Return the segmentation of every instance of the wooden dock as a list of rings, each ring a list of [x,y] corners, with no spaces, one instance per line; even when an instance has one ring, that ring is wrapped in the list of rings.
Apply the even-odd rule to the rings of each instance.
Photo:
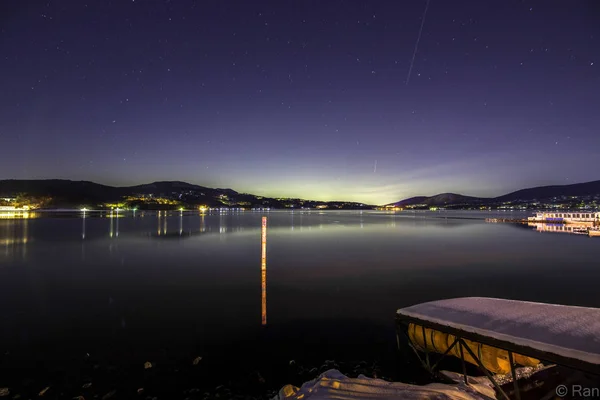
[[[526,224],[530,222],[526,219],[521,219],[501,218],[486,218],[485,221],[489,223],[515,223]]]

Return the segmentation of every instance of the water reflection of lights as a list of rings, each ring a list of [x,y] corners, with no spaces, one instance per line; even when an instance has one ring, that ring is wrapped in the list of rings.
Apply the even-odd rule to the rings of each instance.
[[[119,215],[118,211],[120,210],[118,209],[117,209],[115,214],[112,209],[109,215],[110,220],[109,229],[109,236],[110,238],[119,236],[119,218],[121,218],[125,216],[123,215]]]
[[[166,211],[164,212],[159,211],[157,215],[157,220],[158,224],[157,233],[158,236],[167,234],[167,216],[168,216]],[[161,229],[161,221],[162,223],[162,232]]]
[[[204,232],[206,231],[205,220],[205,216],[203,212],[200,216],[200,232]]]
[[[267,229],[267,217],[263,215],[262,219],[261,236],[261,317],[262,325],[267,325],[267,314],[266,291],[266,251]]]
[[[536,231],[541,232],[567,233],[574,234],[581,234],[588,235],[588,229],[594,224],[592,223],[568,224],[559,224],[537,223],[528,223],[528,226],[536,228]]]
[[[224,215],[221,211],[220,213],[219,218],[219,233],[226,233],[227,231],[227,227],[226,223],[224,219]]]
[[[83,208],[81,209],[82,213],[82,239],[85,239],[86,225],[85,227],[86,213],[88,210],[87,208]]]
[[[2,217],[8,219],[14,219],[14,221],[6,221],[1,224],[0,237],[0,246],[4,246],[4,256],[9,257],[19,256],[25,260],[27,253],[27,245],[30,241],[28,230],[29,220],[32,216],[31,214],[23,215],[25,213],[18,212],[19,216]]]
[[[294,211],[292,208],[290,215],[291,213],[291,229],[293,232],[294,228]]]
[[[4,211],[0,212],[0,219],[28,219],[37,217],[38,215],[35,213],[27,211]]]

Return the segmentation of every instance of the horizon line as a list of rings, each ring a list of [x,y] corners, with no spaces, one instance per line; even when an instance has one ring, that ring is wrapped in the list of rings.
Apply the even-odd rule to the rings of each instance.
[[[259,195],[247,192],[240,192],[234,189],[226,187],[209,187],[194,183],[178,180],[161,180],[148,183],[144,183],[133,185],[119,186],[100,183],[89,180],[77,180],[61,178],[26,179],[7,178],[9,179],[0,179],[0,182],[5,181],[57,181],[80,182],[85,182],[115,188],[130,188],[138,186],[149,185],[159,183],[181,183],[189,185],[202,187],[207,189],[218,190],[232,190],[239,194],[247,194],[257,196],[275,198],[282,198],[296,200],[322,202],[343,202],[370,205],[384,205],[394,204],[414,198],[422,197],[429,198],[447,194],[489,200],[501,197],[524,190],[553,187],[570,186],[589,183],[600,182],[600,179],[591,181],[563,184],[559,184],[539,186],[534,186],[520,189],[494,197],[486,197],[474,196],[451,192],[444,192],[431,195],[420,195],[408,197],[397,201],[383,204],[370,204],[358,201],[338,200],[314,200],[297,197],[273,197],[265,195]]]

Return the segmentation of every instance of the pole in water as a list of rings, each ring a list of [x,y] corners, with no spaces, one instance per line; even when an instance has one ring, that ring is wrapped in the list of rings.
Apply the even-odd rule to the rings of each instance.
[[[267,222],[267,217],[263,215],[262,219],[261,238],[261,290],[262,294],[261,303],[261,314],[262,324],[264,327],[267,323],[266,296],[266,244]]]
[[[423,15],[420,28],[418,34],[417,40],[416,41],[414,50],[409,69],[406,82],[406,85],[408,85],[410,78],[415,59],[418,49],[418,47],[420,40],[428,9],[430,1],[431,0],[427,0],[426,6]]]

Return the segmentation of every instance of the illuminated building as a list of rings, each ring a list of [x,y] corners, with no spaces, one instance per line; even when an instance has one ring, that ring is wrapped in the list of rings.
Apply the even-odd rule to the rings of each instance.
[[[382,207],[378,207],[375,209],[382,211],[402,211],[403,209],[403,208],[398,206],[392,205],[387,205]]]
[[[0,212],[3,211],[9,212],[10,211],[19,212],[26,211],[27,211],[31,208],[28,206],[24,206],[20,208],[12,206],[0,206]]]

